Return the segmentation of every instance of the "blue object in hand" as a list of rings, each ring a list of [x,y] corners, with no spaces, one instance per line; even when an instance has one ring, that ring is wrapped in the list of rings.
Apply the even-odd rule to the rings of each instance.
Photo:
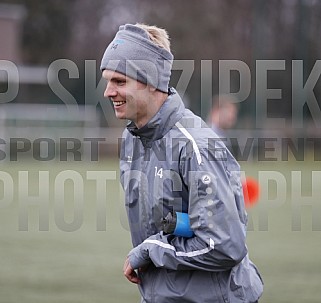
[[[169,212],[166,217],[162,220],[163,230],[166,234],[172,234],[178,236],[186,237],[189,238],[193,236],[194,234],[190,227],[190,222],[189,217],[187,213],[178,212],[174,212],[174,213]]]
[[[179,236],[188,237],[186,238],[192,237],[194,233],[193,232],[190,227],[190,222],[189,217],[187,213],[176,212],[177,219],[176,221],[176,225],[175,229],[173,233],[174,235]]]

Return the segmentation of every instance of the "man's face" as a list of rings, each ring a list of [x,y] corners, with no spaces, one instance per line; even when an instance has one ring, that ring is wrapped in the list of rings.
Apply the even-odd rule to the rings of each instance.
[[[152,97],[152,91],[150,87],[144,84],[124,75],[120,73],[109,70],[104,70],[102,76],[108,81],[106,89],[104,93],[104,97],[109,98],[113,103],[115,111],[116,117],[120,119],[127,119],[133,121],[137,125],[141,126],[148,122],[149,113],[152,109],[153,103],[151,99]]]
[[[226,103],[228,104],[223,105],[221,109],[219,111],[219,124],[222,129],[229,129],[233,127],[235,125],[237,118],[238,111],[236,106],[235,105],[231,103]]]

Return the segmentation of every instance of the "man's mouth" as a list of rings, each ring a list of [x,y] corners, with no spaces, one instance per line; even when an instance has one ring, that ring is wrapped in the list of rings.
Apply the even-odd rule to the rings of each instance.
[[[126,101],[113,101],[113,105],[116,106],[120,106],[126,103]]]

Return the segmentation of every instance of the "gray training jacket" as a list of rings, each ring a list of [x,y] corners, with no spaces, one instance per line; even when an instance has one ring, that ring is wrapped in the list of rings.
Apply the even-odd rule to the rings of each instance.
[[[144,268],[138,272],[142,282],[139,287],[144,302],[166,303],[177,302],[181,303],[188,302],[202,303],[209,302],[256,302],[263,292],[263,283],[255,266],[249,259],[245,242],[247,217],[244,207],[239,165],[215,133],[197,116],[185,108],[181,99],[174,89],[170,89],[171,94],[156,115],[144,127],[137,129],[133,123],[128,124],[124,132],[120,158],[121,182],[125,192],[126,206],[134,249],[128,255],[130,263],[134,269]],[[165,234],[162,230],[162,220],[168,213],[174,211],[188,213],[194,236],[190,238]]]

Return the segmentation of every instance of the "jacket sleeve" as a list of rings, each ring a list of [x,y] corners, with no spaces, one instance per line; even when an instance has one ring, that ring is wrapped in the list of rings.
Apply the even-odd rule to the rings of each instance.
[[[128,256],[131,266],[136,269],[152,262],[155,266],[175,270],[189,270],[193,269],[209,271],[222,271],[230,269],[240,262],[248,252],[245,242],[246,224],[246,216],[240,179],[239,165],[226,149],[222,147],[221,151],[213,151],[200,149],[198,154],[193,153],[180,161],[180,174],[184,183],[188,187],[189,195],[189,217],[194,235],[191,239],[179,236],[167,235],[161,232],[148,238],[142,243],[130,251]]]

